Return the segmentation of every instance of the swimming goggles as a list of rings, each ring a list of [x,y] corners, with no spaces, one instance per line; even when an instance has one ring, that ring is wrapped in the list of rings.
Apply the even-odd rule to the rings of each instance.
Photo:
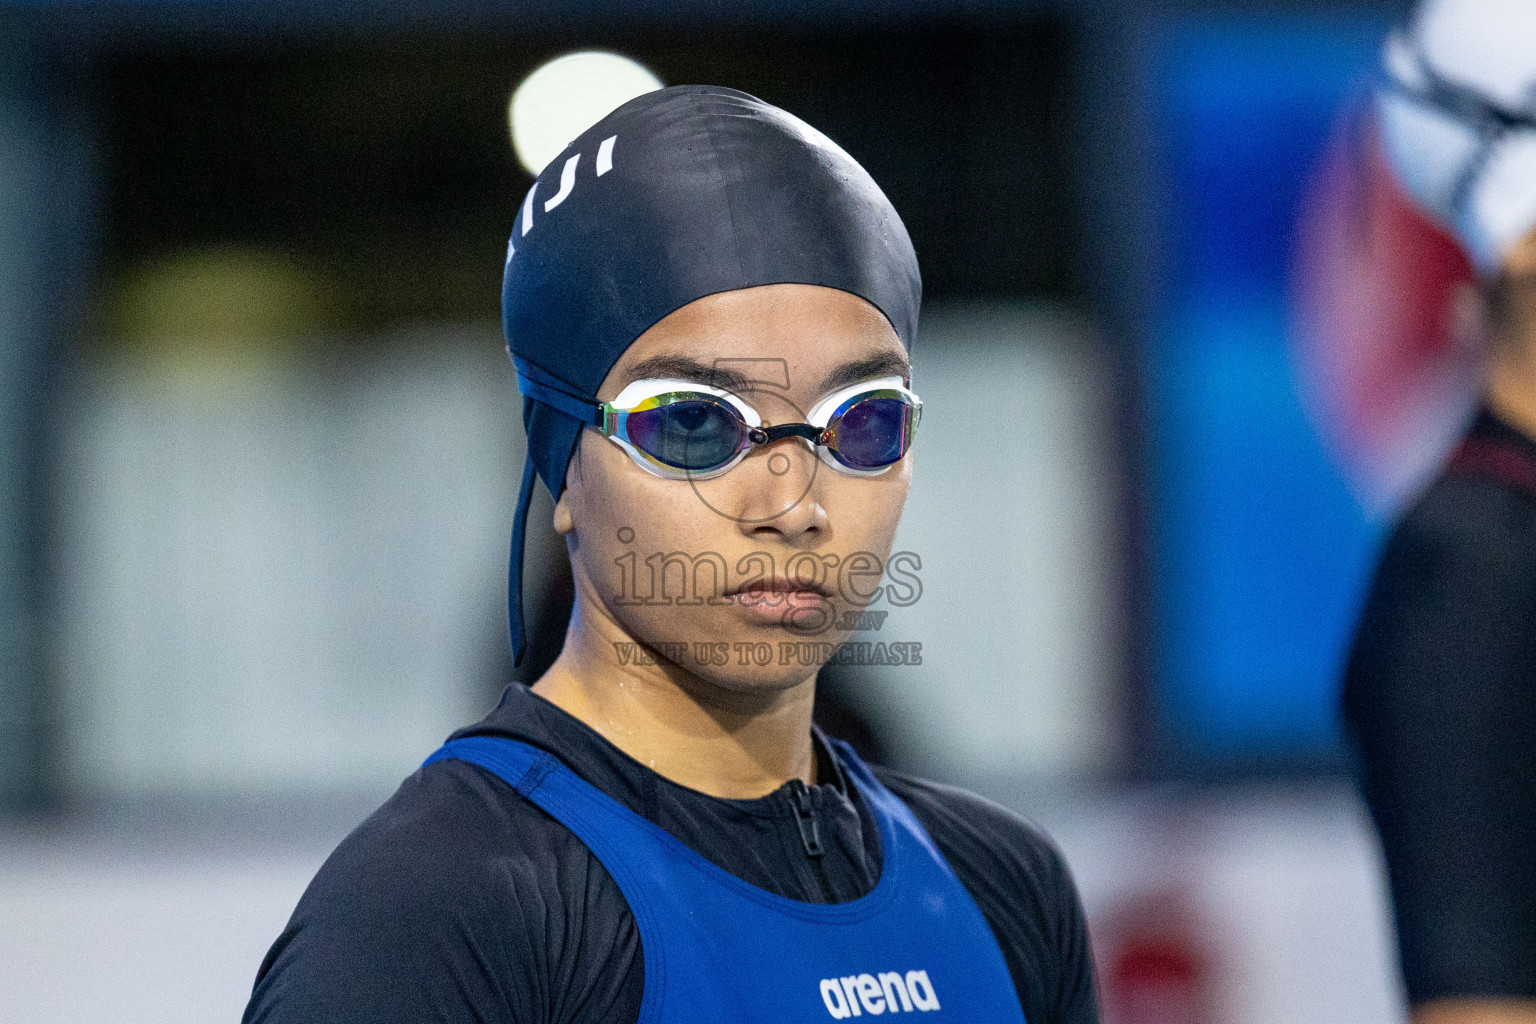
[[[910,448],[921,416],[922,401],[896,375],[850,386],[827,395],[812,408],[805,422],[765,426],[759,413],[739,397],[720,388],[680,379],[642,379],[629,384],[610,402],[594,402],[519,375],[521,393],[579,419],[625,450],[637,465],[657,476],[676,479],[709,479],[729,471],[754,449],[792,436],[808,440],[823,461],[845,474],[875,476],[900,461]]]

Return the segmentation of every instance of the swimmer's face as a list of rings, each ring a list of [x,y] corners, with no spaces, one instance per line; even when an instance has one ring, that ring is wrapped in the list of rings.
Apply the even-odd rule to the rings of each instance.
[[[1485,305],[1482,311],[1497,355],[1506,359],[1512,357],[1526,364],[1536,361],[1536,231],[1531,231],[1502,259],[1499,276],[1485,284],[1483,293]]]
[[[1530,278],[1536,275],[1536,231],[1531,231],[1508,254],[1502,262],[1501,268],[1504,273],[1516,278]]]
[[[566,535],[577,592],[577,615],[601,616],[604,633],[636,639],[695,675],[732,690],[775,690],[803,683],[820,667],[813,653],[830,651],[849,637],[848,611],[865,607],[888,557],[910,484],[912,453],[877,476],[851,476],[826,465],[802,439],[790,438],[752,450],[738,465],[712,480],[666,479],[645,471],[614,443],[591,430],[584,430],[555,511],[556,528]],[[682,377],[727,388],[757,410],[767,425],[802,421],[823,396],[854,383],[908,373],[907,354],[887,319],[870,303],[841,290],[787,283],[726,292],[696,300],[664,318],[634,342],[604,380],[597,397],[610,402],[632,380]]]

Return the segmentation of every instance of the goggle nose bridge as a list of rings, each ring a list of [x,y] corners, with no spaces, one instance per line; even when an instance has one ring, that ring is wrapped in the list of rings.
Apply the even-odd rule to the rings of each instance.
[[[824,445],[828,432],[825,428],[817,428],[807,423],[792,423],[766,427],[750,427],[747,436],[751,445],[757,447],[769,444],[788,437],[801,437],[807,439],[814,446]]]

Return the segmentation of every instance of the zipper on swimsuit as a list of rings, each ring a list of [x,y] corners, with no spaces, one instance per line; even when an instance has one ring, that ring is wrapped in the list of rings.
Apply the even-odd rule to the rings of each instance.
[[[823,852],[818,827],[807,788],[799,778],[792,778],[789,783],[798,827],[804,850],[809,857],[819,858]]]

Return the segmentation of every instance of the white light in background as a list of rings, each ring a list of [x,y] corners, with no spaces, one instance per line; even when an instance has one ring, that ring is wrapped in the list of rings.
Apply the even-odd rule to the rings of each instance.
[[[535,69],[515,90],[509,103],[509,121],[514,148],[521,164],[536,176],[576,137],[619,106],[637,96],[662,88],[662,83],[651,71],[632,59],[603,51],[583,51],[562,56]]]

